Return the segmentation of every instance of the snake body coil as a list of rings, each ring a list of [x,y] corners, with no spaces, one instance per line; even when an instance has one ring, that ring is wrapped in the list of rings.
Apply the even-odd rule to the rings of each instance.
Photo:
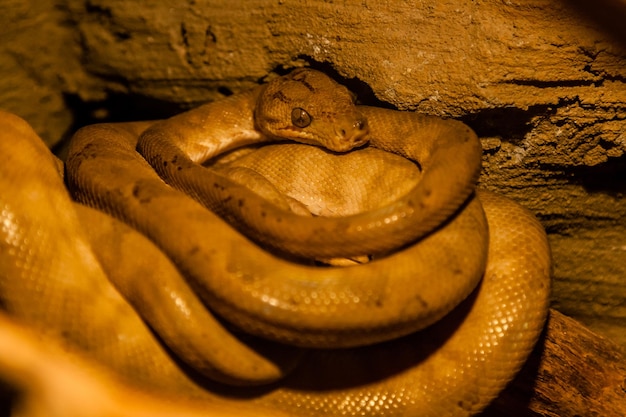
[[[0,301],[8,314],[55,339],[68,351],[87,356],[117,371],[127,383],[192,404],[208,404],[216,410],[253,410],[260,415],[360,415],[471,416],[484,408],[519,369],[539,335],[547,308],[550,261],[545,233],[533,216],[508,199],[474,188],[480,165],[480,144],[471,130],[460,123],[401,112],[354,105],[348,91],[317,71],[297,70],[266,85],[190,111],[161,122],[99,125],[84,128],[74,136],[66,168],[66,181],[75,200],[97,208],[130,225],[72,202],[57,172],[57,163],[26,124],[10,114],[1,113],[3,150],[9,161],[1,168],[0,199],[2,210]],[[259,248],[258,243],[290,258],[320,259],[376,255],[373,261],[349,267],[317,267],[284,259]],[[287,139],[303,143],[269,145],[238,158],[234,155],[207,168],[201,164],[233,147]],[[256,243],[252,243],[205,207],[219,213]],[[231,325],[255,336],[229,332]],[[155,339],[145,320],[168,348]],[[314,216],[296,212],[306,206]],[[323,349],[301,350],[293,345]],[[235,389],[232,385],[261,385]],[[186,366],[172,359],[172,351]]]

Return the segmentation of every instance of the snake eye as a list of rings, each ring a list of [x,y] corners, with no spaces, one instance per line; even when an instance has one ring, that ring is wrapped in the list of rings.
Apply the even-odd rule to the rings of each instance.
[[[301,108],[297,107],[292,110],[291,115],[292,124],[297,127],[304,128],[310,125],[312,118],[308,112]]]

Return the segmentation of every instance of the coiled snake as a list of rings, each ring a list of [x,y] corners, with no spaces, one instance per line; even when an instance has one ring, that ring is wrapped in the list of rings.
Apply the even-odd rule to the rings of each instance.
[[[98,125],[83,128],[74,136],[65,168],[65,182],[74,200],[101,211],[72,202],[58,171],[61,166],[23,120],[4,112],[0,116],[4,162],[1,169],[0,304],[10,319],[40,333],[74,357],[85,358],[107,368],[93,379],[152,393],[141,405],[171,400],[209,415],[353,415],[468,416],[480,412],[516,373],[535,343],[545,318],[549,288],[550,258],[545,233],[533,216],[509,199],[474,188],[480,168],[481,149],[475,134],[461,123],[409,113],[355,105],[350,92],[320,72],[302,68],[251,91],[237,94],[160,122]],[[220,159],[213,158],[242,145],[259,145],[285,139],[302,143],[266,145],[246,153],[235,150]],[[305,259],[334,263],[341,259],[358,259],[356,266],[315,266]],[[119,406],[135,410],[131,400]]]

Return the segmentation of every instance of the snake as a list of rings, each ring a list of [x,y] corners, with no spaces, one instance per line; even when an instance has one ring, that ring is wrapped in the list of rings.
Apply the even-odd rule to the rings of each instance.
[[[249,411],[261,416],[288,415],[472,416],[482,411],[515,375],[539,337],[547,311],[550,285],[550,253],[544,229],[531,213],[510,199],[476,187],[481,161],[480,142],[472,130],[460,122],[415,113],[357,105],[347,89],[319,71],[303,67],[253,89],[196,108],[161,121],[89,125],[75,133],[65,165],[55,158],[27,123],[13,114],[0,112],[3,160],[0,184],[1,223],[0,305],[9,318],[58,344],[68,354],[103,367],[95,381],[119,380],[123,391],[139,388],[157,402],[167,397],[184,406],[198,406],[210,416]],[[360,259],[347,266],[319,265],[330,259]]]

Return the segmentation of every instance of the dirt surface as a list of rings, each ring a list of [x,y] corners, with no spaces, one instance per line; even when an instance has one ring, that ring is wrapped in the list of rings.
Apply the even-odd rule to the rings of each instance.
[[[561,0],[496,1],[427,0],[419,2],[290,0],[208,1],[172,2],[105,0],[22,2],[7,0],[3,11],[0,53],[0,106],[25,117],[51,145],[82,124],[103,120],[129,120],[164,117],[199,103],[245,89],[296,66],[309,65],[328,72],[357,92],[362,102],[458,118],[472,126],[481,137],[485,151],[482,184],[520,201],[540,218],[550,234],[554,257],[554,306],[626,346],[626,132],[626,32],[622,27],[626,14],[623,1],[603,0],[587,10],[582,2]]]

